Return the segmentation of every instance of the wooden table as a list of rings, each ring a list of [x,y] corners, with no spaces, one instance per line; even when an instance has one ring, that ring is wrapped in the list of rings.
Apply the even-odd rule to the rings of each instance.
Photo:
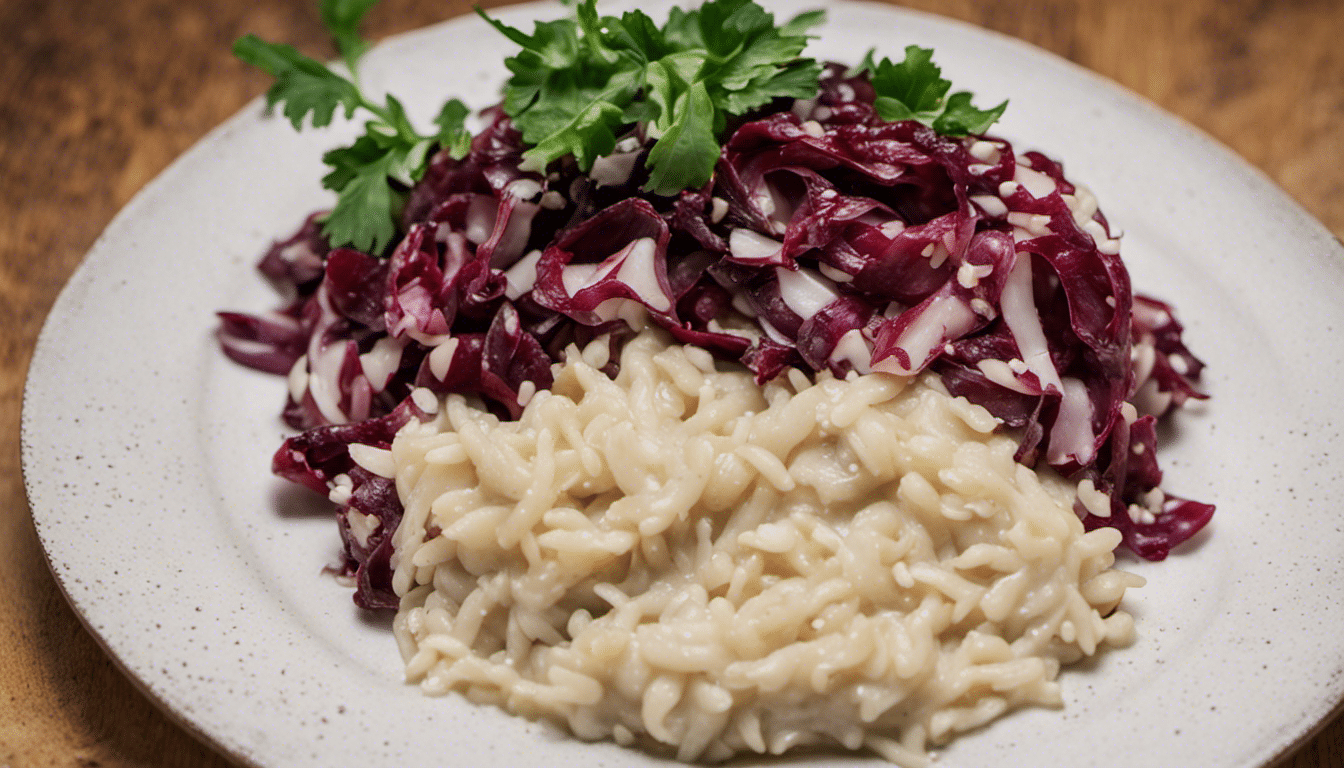
[[[163,766],[202,768],[231,764],[164,715],[124,676],[74,616],[49,574],[31,523],[20,478],[17,440],[22,386],[35,337],[59,290],[108,221],[142,186],[209,130],[266,88],[266,78],[235,61],[228,52],[231,41],[246,31],[293,43],[309,53],[332,56],[311,0],[0,0],[0,24],[11,52],[0,58],[0,380],[0,427],[7,438],[0,453],[0,757],[9,768]],[[1024,39],[1108,76],[1209,132],[1259,167],[1339,236],[1344,235],[1344,3],[1340,0],[909,0],[903,4],[965,20]],[[465,0],[387,0],[368,18],[368,34],[377,38],[469,11]],[[1293,768],[1344,767],[1344,718],[1338,717],[1282,763]]]

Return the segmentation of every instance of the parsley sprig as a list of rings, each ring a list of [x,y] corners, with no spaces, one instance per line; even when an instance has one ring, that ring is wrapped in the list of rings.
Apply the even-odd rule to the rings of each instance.
[[[1006,110],[1007,101],[985,111],[971,105],[972,93],[961,91],[947,95],[952,83],[941,76],[941,68],[932,62],[933,50],[911,45],[905,49],[905,59],[898,64],[884,57],[880,63],[873,60],[874,50],[869,50],[862,63],[848,72],[851,76],[867,71],[876,94],[874,105],[880,117],[887,121],[916,120],[929,126],[942,135],[959,136],[984,133]]]
[[[338,193],[337,203],[324,222],[324,233],[334,246],[349,245],[369,253],[381,253],[397,234],[396,220],[404,203],[405,191],[423,176],[431,148],[446,147],[455,158],[464,157],[472,140],[465,126],[467,107],[456,98],[447,102],[435,120],[436,133],[423,136],[412,126],[400,101],[388,94],[380,104],[362,91],[356,77],[358,61],[369,46],[357,32],[363,17],[378,0],[320,0],[320,13],[350,74],[346,76],[284,44],[269,43],[251,34],[236,40],[232,50],[241,59],[268,72],[276,79],[266,95],[269,108],[282,103],[282,113],[298,131],[307,119],[315,128],[330,125],[338,108],[348,120],[360,109],[370,114],[364,133],[351,146],[328,151],[322,159],[332,169],[323,179],[323,186]]]
[[[618,135],[639,124],[655,141],[645,162],[650,175],[645,190],[664,196],[705,185],[711,177],[720,151],[719,138],[730,116],[739,116],[781,97],[807,98],[815,95],[821,69],[817,61],[799,56],[809,40],[807,30],[824,20],[823,11],[806,12],[777,28],[772,14],[750,0],[712,0],[693,10],[673,9],[662,27],[639,9],[617,16],[599,16],[595,0],[582,0],[573,18],[536,23],[531,35],[497,21],[478,8],[478,13],[523,50],[505,61],[512,75],[505,88],[504,107],[530,148],[524,155],[525,168],[539,171],[561,157],[572,155],[581,170],[588,171],[594,159],[612,152]]]
[[[476,11],[522,50],[504,62],[512,74],[504,89],[503,106],[528,147],[523,156],[523,169],[540,171],[567,155],[585,172],[597,158],[612,153],[619,136],[635,130],[653,141],[646,158],[646,191],[665,196],[704,186],[712,177],[729,118],[743,116],[780,98],[812,98],[817,92],[822,65],[803,55],[810,29],[824,21],[824,11],[804,12],[780,26],[755,0],[710,0],[692,11],[674,7],[662,27],[639,9],[616,16],[598,15],[595,0],[580,0],[571,19],[536,22],[530,35]],[[348,119],[361,111],[369,114],[364,133],[352,145],[326,152],[324,186],[337,193],[337,203],[324,220],[324,233],[334,246],[350,245],[368,253],[381,254],[396,237],[398,219],[408,189],[423,177],[432,150],[441,147],[460,160],[470,150],[471,136],[464,125],[469,109],[458,99],[448,100],[434,121],[438,131],[424,136],[412,126],[400,101],[388,94],[379,102],[360,89],[358,63],[369,47],[358,31],[364,17],[379,0],[319,0],[320,17],[334,40],[344,71],[317,61],[288,46],[246,35],[235,42],[234,54],[276,78],[265,97],[299,130],[306,120],[315,127],[329,126],[338,110]],[[851,74],[870,72],[879,115],[886,120],[916,119],[947,135],[981,134],[1003,113],[1007,102],[987,111],[973,107],[969,92],[952,92],[928,50],[909,45],[903,62],[874,61],[872,50]]]

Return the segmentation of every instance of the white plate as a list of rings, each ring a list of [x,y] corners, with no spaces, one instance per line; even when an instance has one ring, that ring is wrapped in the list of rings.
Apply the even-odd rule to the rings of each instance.
[[[354,136],[352,125],[299,134],[254,103],[181,158],[117,217],[64,290],[39,339],[25,395],[22,456],[34,518],[55,575],[78,613],[122,666],[161,704],[228,754],[257,766],[647,765],[657,760],[607,744],[585,744],[453,696],[431,699],[401,682],[399,657],[387,625],[359,614],[346,590],[320,572],[339,551],[336,530],[322,504],[270,476],[268,463],[284,432],[277,417],[285,384],[227,362],[214,344],[215,309],[264,310],[276,299],[251,266],[266,246],[330,200],[319,187],[321,151]],[[1118,87],[1049,54],[976,28],[883,6],[836,2],[813,55],[853,62],[871,45],[894,57],[910,42],[934,47],[948,77],[986,103],[1012,99],[997,133],[1065,160],[1070,176],[1092,186],[1109,217],[1126,231],[1123,249],[1138,289],[1177,302],[1192,347],[1209,362],[1209,408],[1179,416],[1164,459],[1169,489],[1219,505],[1210,530],[1162,564],[1133,563],[1150,584],[1126,598],[1142,636],[1136,646],[1062,675],[1067,708],[1019,712],[942,750],[940,766],[1257,766],[1299,741],[1336,706],[1344,686],[1344,529],[1338,509],[1344,486],[1328,452],[1339,440],[1344,367],[1336,334],[1344,330],[1344,251],[1322,227],[1234,154]],[[366,83],[400,94],[422,126],[448,95],[488,105],[506,74],[501,62],[512,46],[473,16],[383,43],[367,60]],[[511,8],[498,14],[516,26],[557,6]],[[787,2],[780,17],[807,6]]]

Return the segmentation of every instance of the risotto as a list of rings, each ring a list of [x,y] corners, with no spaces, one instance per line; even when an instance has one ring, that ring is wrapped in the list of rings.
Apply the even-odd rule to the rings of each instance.
[[[536,393],[516,421],[503,421],[451,394],[431,421],[404,426],[387,452],[365,448],[355,458],[394,478],[406,512],[395,535],[394,588],[402,598],[394,626],[409,678],[433,695],[455,690],[518,714],[560,721],[579,737],[648,745],[684,760],[721,760],[741,752],[777,754],[805,744],[868,749],[902,766],[925,765],[927,749],[1023,705],[1060,705],[1059,666],[1131,640],[1133,624],[1117,603],[1141,578],[1111,568],[1120,533],[1112,527],[1086,532],[1073,508],[1077,485],[1014,462],[1015,440],[994,431],[999,422],[981,407],[948,395],[935,377],[788,375],[759,388],[746,371],[720,370],[705,350],[673,344],[661,332],[645,331],[625,346],[615,380],[604,374],[606,343],[571,349],[550,390]]]

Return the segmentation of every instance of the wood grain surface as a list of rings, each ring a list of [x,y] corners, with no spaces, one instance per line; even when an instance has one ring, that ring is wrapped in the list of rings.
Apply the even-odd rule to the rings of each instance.
[[[102,229],[141,187],[208,131],[265,89],[268,80],[230,57],[230,42],[249,31],[325,58],[334,54],[320,27],[313,0],[0,0],[0,25],[11,51],[0,58],[0,423],[0,691],[0,768],[173,766],[208,768],[232,764],[158,710],[115,665],[69,609],[47,568],[33,528],[20,477],[18,439],[21,392],[34,341],[55,296]],[[963,20],[1024,39],[1113,79],[1212,134],[1266,173],[1340,238],[1344,230],[1344,2],[1334,0],[908,0],[904,5]],[[385,0],[368,18],[368,33],[377,38],[470,11],[463,0]],[[1344,718],[1337,717],[1281,763],[1290,768],[1344,767]]]

